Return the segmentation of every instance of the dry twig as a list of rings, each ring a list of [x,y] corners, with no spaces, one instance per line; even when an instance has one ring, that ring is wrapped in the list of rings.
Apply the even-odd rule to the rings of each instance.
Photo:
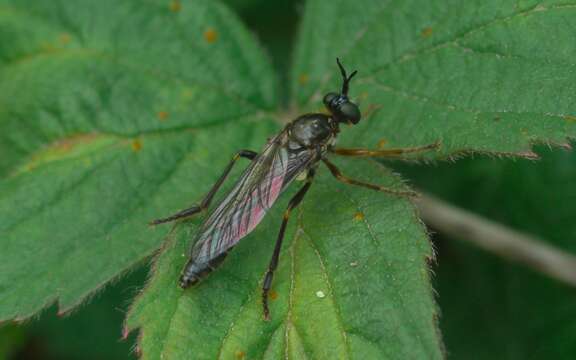
[[[550,245],[535,237],[511,229],[449,204],[429,195],[421,195],[417,201],[420,214],[425,223],[440,232],[455,238],[467,241],[485,250],[506,258],[523,264],[529,267],[572,286],[576,286],[576,256]]]

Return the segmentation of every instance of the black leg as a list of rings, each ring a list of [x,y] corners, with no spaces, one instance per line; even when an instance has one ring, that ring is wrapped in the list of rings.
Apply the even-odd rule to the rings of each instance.
[[[282,222],[271,260],[266,274],[264,280],[262,290],[263,311],[265,320],[269,320],[270,316],[269,317],[268,294],[272,284],[273,274],[277,267],[285,231],[292,209],[296,207],[301,202],[311,185],[314,174],[314,169],[309,169],[307,176],[306,183],[296,194],[290,201],[287,208],[284,213]]]
[[[352,185],[360,186],[379,191],[399,196],[405,196],[412,197],[417,195],[417,193],[412,191],[401,191],[393,189],[378,185],[368,183],[356,180],[343,175],[337,167],[327,159],[323,158],[322,160],[327,166],[335,178],[344,183]]]
[[[207,194],[199,205],[194,205],[191,207],[180,211],[168,217],[154,220],[150,222],[150,225],[156,225],[188,217],[196,214],[208,208],[214,196],[227,177],[236,161],[241,157],[247,158],[253,160],[257,156],[256,152],[248,150],[239,150],[234,156],[225,169],[223,173]]]

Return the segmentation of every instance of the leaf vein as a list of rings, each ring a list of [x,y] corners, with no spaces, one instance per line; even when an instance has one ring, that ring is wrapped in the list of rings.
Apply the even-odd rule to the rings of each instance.
[[[352,354],[349,343],[347,337],[343,319],[340,308],[337,304],[335,300],[335,294],[333,285],[330,279],[329,280],[328,272],[324,263],[324,261],[315,243],[310,236],[304,229],[303,223],[299,215],[299,227],[304,235],[305,235],[310,245],[313,249],[319,261],[323,276],[326,284],[330,293],[329,299],[335,311],[338,324],[346,352],[347,358],[352,358]],[[302,212],[299,214],[302,215]]]
[[[497,24],[511,21],[520,16],[530,15],[534,13],[566,8],[572,8],[576,7],[576,4],[567,4],[559,6],[543,7],[539,4],[538,4],[526,9],[503,17],[499,17],[473,27],[459,34],[456,34],[448,39],[441,42],[416,51],[406,51],[390,61],[374,69],[371,74],[366,74],[366,77],[382,71],[392,66],[419,58],[420,57],[437,51],[442,48],[446,47],[459,41],[467,37]]]
[[[552,118],[560,120],[565,120],[565,117],[571,114],[564,114],[546,113],[526,111],[497,110],[485,111],[471,108],[467,108],[445,102],[420,94],[412,93],[399,89],[393,87],[380,81],[373,80],[375,81],[366,82],[378,86],[381,90],[389,92],[413,101],[425,104],[430,104],[445,108],[446,110],[453,111],[459,111],[472,114],[477,116],[481,114],[489,114],[496,113],[522,115],[535,115]]]

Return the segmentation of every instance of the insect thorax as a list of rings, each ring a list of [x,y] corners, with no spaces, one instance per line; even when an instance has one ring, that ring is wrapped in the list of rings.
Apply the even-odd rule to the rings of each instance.
[[[338,132],[337,125],[329,115],[318,113],[312,113],[303,115],[294,120],[290,125],[289,136],[291,140],[304,147],[310,148],[325,147],[329,145]]]

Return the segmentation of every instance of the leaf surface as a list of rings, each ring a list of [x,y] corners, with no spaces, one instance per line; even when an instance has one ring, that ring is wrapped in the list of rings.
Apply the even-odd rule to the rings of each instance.
[[[65,1],[0,0],[0,231],[3,250],[0,254],[0,318],[25,318],[58,299],[62,312],[73,308],[100,286],[149,256],[159,246],[168,228],[147,229],[145,222],[196,203],[217,178],[234,152],[243,148],[258,150],[280,126],[273,121],[277,103],[275,73],[251,36],[230,12],[214,1]],[[260,287],[273,248],[283,210],[299,185],[292,186],[255,231],[234,249],[222,266],[196,288],[184,292],[175,285],[200,219],[180,224],[171,231],[155,262],[151,278],[131,308],[125,331],[140,329],[139,348],[144,358],[435,358],[443,357],[426,259],[432,257],[431,247],[409,201],[341,185],[322,167],[311,191],[291,220],[273,287],[272,322],[261,320]],[[530,156],[531,142],[563,143],[574,134],[575,52],[572,4],[551,2],[479,1],[436,4],[419,0],[401,2],[312,0],[307,2],[294,58],[292,100],[298,113],[320,109],[322,94],[340,87],[335,57],[340,55],[347,67],[361,70],[350,93],[361,105],[365,119],[353,129],[343,128],[343,144],[358,147],[416,146],[442,141],[442,151],[421,156],[433,159],[474,151]],[[366,181],[403,189],[400,179],[373,161],[334,160],[344,173]],[[230,177],[235,178],[244,165],[238,165]]]
[[[239,147],[252,145],[252,138],[259,142],[277,126],[263,119],[263,113],[274,108],[274,75],[255,43],[231,13],[220,5],[209,1],[196,1],[194,6],[160,1],[0,1],[0,164],[0,232],[3,249],[0,253],[0,319],[25,318],[58,299],[61,311],[67,311],[103,284],[145,258],[161,244],[162,232],[152,230],[145,225],[150,219],[186,206],[206,190],[219,169],[211,168],[212,163],[225,163]]]
[[[360,104],[365,114],[373,112],[353,130],[343,135],[345,144],[365,147],[420,145],[442,141],[442,157],[472,151],[532,156],[529,145],[535,142],[563,144],[576,135],[575,107],[576,79],[574,28],[571,24],[576,12],[576,5],[563,1],[450,1],[439,3],[420,0],[401,1],[308,1],[294,62],[292,91],[295,103],[314,108],[326,91],[337,89],[340,81],[333,59],[338,55],[350,70],[360,70],[350,93]]]
[[[272,320],[267,322],[262,319],[261,287],[287,197],[277,205],[250,237],[246,238],[230,253],[223,266],[192,290],[181,290],[175,286],[195,229],[194,225],[184,224],[174,227],[166,248],[158,259],[150,283],[134,304],[127,322],[127,329],[142,327],[141,350],[144,358],[193,358],[197,359],[260,358],[324,359],[375,358],[440,358],[440,347],[428,274],[423,256],[431,256],[430,246],[421,225],[414,216],[414,209],[408,201],[337,183],[327,171],[321,171],[300,209],[292,217],[278,270],[275,276],[271,304]],[[383,181],[393,187],[401,186],[387,170],[369,161],[341,161],[350,173],[362,173],[366,181]]]

